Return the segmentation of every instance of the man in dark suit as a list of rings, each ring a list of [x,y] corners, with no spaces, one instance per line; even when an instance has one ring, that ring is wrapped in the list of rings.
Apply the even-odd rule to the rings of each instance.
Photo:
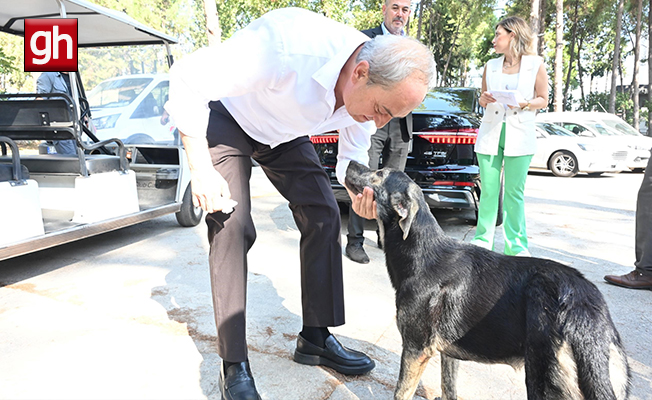
[[[371,146],[369,150],[369,167],[373,169],[388,167],[401,170],[405,168],[412,132],[412,113],[403,118],[394,118],[382,128],[378,129],[376,133],[371,137]],[[383,23],[377,27],[361,31],[372,38],[378,35],[404,35],[404,27],[407,22],[411,12],[410,7],[410,0],[386,0],[382,7],[384,19]],[[348,258],[359,263],[368,263],[369,259],[363,247],[364,237],[364,228],[365,220],[350,210],[349,215],[346,254]],[[381,154],[383,164],[379,166]],[[380,237],[377,245],[381,247]]]

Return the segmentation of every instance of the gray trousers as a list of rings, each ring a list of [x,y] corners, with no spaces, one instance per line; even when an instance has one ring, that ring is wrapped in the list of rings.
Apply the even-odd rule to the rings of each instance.
[[[403,171],[405,167],[409,150],[409,140],[405,142],[405,138],[401,131],[400,122],[400,118],[394,118],[382,128],[378,129],[375,134],[371,136],[371,145],[369,151],[369,166],[372,170],[381,168],[380,163],[380,156],[383,156],[382,168],[393,168]],[[365,219],[357,215],[350,206],[349,212],[347,240],[348,244],[364,243],[364,231]]]
[[[643,181],[639,190],[637,199],[636,218],[635,250],[636,260],[635,265],[637,270],[646,275],[652,276],[652,158],[649,159],[644,176]]]
[[[238,202],[232,214],[219,212],[208,214],[206,218],[210,248],[209,260],[212,294],[218,337],[218,353],[222,359],[232,362],[241,362],[247,360],[246,321],[247,254],[256,239],[256,232],[251,216],[250,181],[252,164],[250,157],[255,159],[278,191],[287,199],[300,234],[300,252],[303,325],[317,327],[337,326],[344,324],[344,312],[339,210],[328,178],[308,137],[302,137],[273,148],[251,139],[240,127],[220,102],[212,102],[207,137],[213,164],[228,183],[232,198]],[[270,254],[270,268],[275,255]]]

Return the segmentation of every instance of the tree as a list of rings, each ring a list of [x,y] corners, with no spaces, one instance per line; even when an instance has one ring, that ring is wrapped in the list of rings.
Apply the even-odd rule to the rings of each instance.
[[[220,27],[219,18],[216,5],[215,0],[204,0],[204,8],[206,20],[206,28],[207,32],[208,44],[212,46],[221,42],[221,31]]]
[[[617,8],[616,19],[616,27],[614,33],[615,38],[614,43],[614,49],[612,66],[611,89],[609,99],[609,113],[615,113],[616,97],[616,77],[617,79],[616,71],[618,70],[620,58],[620,46],[622,26],[622,21],[624,5],[624,0],[619,0]]]
[[[535,36],[535,46],[539,51],[539,47],[540,37],[539,39],[540,25],[543,23],[540,20],[540,4],[545,1],[539,0],[532,0],[531,4],[531,8],[529,20],[530,26],[532,31]]]
[[[555,28],[556,36],[554,72],[554,110],[558,112],[563,111],[563,96],[562,92],[563,78],[563,52],[564,48],[563,37],[563,25],[564,27],[563,18],[564,17],[563,10],[563,0],[556,0],[556,21]]]
[[[641,25],[642,21],[642,16],[643,0],[637,0],[635,37],[634,54],[634,65],[633,78],[631,88],[631,92],[633,103],[633,125],[638,131],[639,127],[639,89],[638,78],[640,54]]]
[[[648,99],[647,103],[648,113],[648,128],[647,135],[650,136],[652,135],[652,77],[652,46],[648,44]],[[652,0],[650,0],[648,6],[648,40],[652,42]]]

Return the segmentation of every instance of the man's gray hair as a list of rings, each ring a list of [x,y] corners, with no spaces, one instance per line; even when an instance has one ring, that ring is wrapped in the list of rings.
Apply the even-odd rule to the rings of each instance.
[[[429,88],[434,86],[435,71],[436,66],[432,52],[425,46],[413,38],[394,35],[378,35],[373,39],[364,43],[360,52],[357,57],[356,62],[365,61],[369,62],[369,84],[377,84],[389,88],[411,76],[423,81]]]

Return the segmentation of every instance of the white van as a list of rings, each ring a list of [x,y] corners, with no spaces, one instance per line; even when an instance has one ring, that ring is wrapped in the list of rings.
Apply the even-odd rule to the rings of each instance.
[[[652,144],[652,138],[642,135],[633,128],[626,122],[614,114],[599,112],[547,112],[545,113],[539,113],[536,117],[536,122],[549,122],[559,125],[580,136],[594,137],[599,138],[605,138],[615,145],[621,144],[625,144],[628,148],[629,157],[627,163],[629,169],[639,172],[645,169],[651,154]]]
[[[150,144],[164,142],[172,142],[177,139],[176,128],[165,112],[163,106],[168,99],[169,87],[168,74],[141,74],[139,75],[127,75],[109,79],[102,82],[89,92],[88,97],[89,102],[97,137],[101,140],[112,138],[122,139],[125,144]]]

